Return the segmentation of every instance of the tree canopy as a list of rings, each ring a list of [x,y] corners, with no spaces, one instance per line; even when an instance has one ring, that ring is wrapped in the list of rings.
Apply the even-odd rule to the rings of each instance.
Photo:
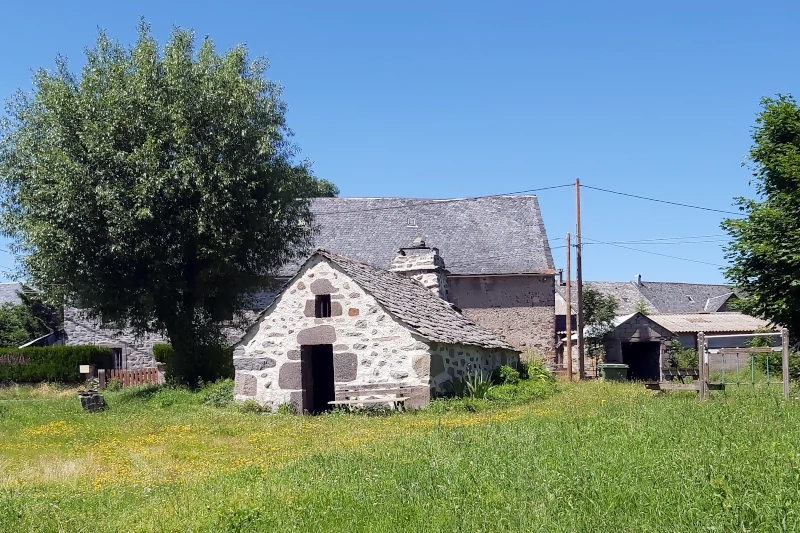
[[[603,339],[613,328],[619,304],[618,300],[612,295],[606,295],[596,290],[589,288],[583,288],[583,307],[584,323],[586,330],[584,338],[589,355],[596,358],[603,354]]]
[[[279,86],[266,78],[266,59],[250,60],[243,45],[219,55],[210,39],[203,39],[198,48],[192,31],[176,29],[161,50],[147,24],[141,23],[136,44],[126,48],[101,32],[79,75],[72,73],[63,57],[57,60],[55,70],[37,70],[32,93],[19,92],[9,101],[8,116],[0,136],[0,179],[2,183],[2,231],[13,240],[21,274],[57,304],[75,303],[100,319],[128,325],[138,332],[167,332],[176,352],[176,370],[187,381],[212,378],[194,355],[199,347],[221,343],[219,323],[242,310],[251,294],[266,287],[279,267],[308,253],[314,225],[310,224],[309,197],[339,193],[334,184],[314,178],[308,163],[295,161],[299,149],[291,142]]]
[[[742,291],[736,308],[750,314],[762,317],[796,332],[800,331],[800,108],[791,96],[780,95],[774,98],[765,98],[752,135],[753,143],[749,155],[750,166],[758,199],[736,198],[736,202],[745,218],[731,218],[723,222],[722,227],[730,234],[732,241],[726,248],[726,256],[732,264],[725,271],[726,278]]]

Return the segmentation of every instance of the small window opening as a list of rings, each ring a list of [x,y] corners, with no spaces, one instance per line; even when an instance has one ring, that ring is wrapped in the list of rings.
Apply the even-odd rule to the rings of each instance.
[[[688,301],[693,302],[694,302],[694,298],[693,300],[692,296],[688,295],[686,296],[688,300]]]
[[[124,360],[123,359],[123,354],[121,348],[112,348],[113,353],[114,357],[114,369],[122,369]]]
[[[331,316],[331,297],[328,293],[328,295],[317,295],[315,298],[315,318],[325,318]]]
[[[407,227],[417,227],[416,219],[413,217],[409,217],[407,220]]]

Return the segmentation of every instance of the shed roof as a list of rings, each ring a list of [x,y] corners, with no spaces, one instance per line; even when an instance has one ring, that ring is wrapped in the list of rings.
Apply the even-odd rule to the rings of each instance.
[[[420,236],[429,246],[438,248],[451,275],[524,274],[556,273],[537,197],[517,195],[436,200],[401,198],[315,198],[310,206],[319,230],[314,246],[383,269],[389,269],[397,250]],[[280,275],[292,277],[300,265],[295,263],[282,268]]]
[[[721,313],[694,313],[672,314],[656,314],[648,315],[649,318],[663,327],[675,333],[716,332],[738,332],[745,333],[754,332],[763,328],[771,328],[770,324],[765,320],[740,313],[728,312]]]
[[[362,289],[372,295],[389,313],[415,333],[430,341],[451,344],[461,344],[477,346],[492,349],[504,349],[518,351],[496,335],[471,321],[454,308],[451,304],[435,295],[414,280],[396,273],[376,268],[370,265],[336,254],[323,250],[317,250],[305,263],[316,257],[321,257],[336,265]],[[270,311],[280,295],[260,314],[259,318]],[[291,283],[284,285],[284,292]]]

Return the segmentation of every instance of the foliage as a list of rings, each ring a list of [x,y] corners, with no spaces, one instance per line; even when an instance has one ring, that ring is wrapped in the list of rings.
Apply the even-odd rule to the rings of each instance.
[[[19,92],[8,102],[8,116],[0,132],[0,177],[3,233],[12,239],[22,274],[57,304],[77,304],[101,321],[123,324],[138,332],[166,333],[175,349],[173,361],[174,378],[193,384],[214,379],[196,347],[222,344],[220,323],[238,314],[254,292],[267,288],[279,266],[307,255],[315,227],[308,208],[310,196],[336,194],[335,185],[317,181],[307,163],[296,163],[298,149],[291,141],[279,85],[266,79],[267,60],[251,60],[244,45],[219,54],[208,37],[197,48],[193,32],[176,28],[162,50],[143,21],[135,45],[126,48],[101,32],[94,47],[87,49],[84,69],[76,75],[60,56],[54,68],[35,71],[32,93]]]
[[[198,346],[193,349],[198,353],[195,357],[198,362],[198,382],[212,382],[222,379],[230,379],[234,378],[233,357],[233,349],[228,347],[210,345],[212,346]],[[177,377],[175,361],[175,352],[170,344],[156,344],[153,348],[154,358],[165,365],[165,376],[168,381],[178,383],[182,382]]]
[[[552,372],[549,371],[542,361],[529,361],[527,364],[527,379],[534,381],[539,381],[549,383],[555,382],[555,377]]]
[[[495,386],[492,380],[492,372],[485,375],[482,371],[468,367],[463,377],[454,377],[451,381],[451,385],[452,391],[455,396],[460,398],[467,397],[475,399],[485,399],[489,391]]]
[[[271,413],[272,412],[270,408],[252,399],[248,399],[243,402],[236,404],[239,411],[244,413],[263,414]]]
[[[698,368],[699,362],[699,357],[697,351],[694,349],[684,347],[682,343],[677,339],[673,339],[666,349],[666,352],[672,366],[678,368]]]
[[[51,347],[34,347],[21,349],[13,348],[6,348],[0,349],[0,382],[10,381],[27,383],[32,382],[48,381],[68,383],[77,383],[81,381],[79,366],[83,364],[93,364],[101,368],[111,368],[113,364],[113,352],[107,348],[96,346],[53,346]]]
[[[634,311],[645,315],[649,312],[647,305],[644,301],[640,299],[636,304],[634,308]]]
[[[733,264],[724,271],[726,276],[740,291],[737,308],[749,314],[763,317],[776,324],[784,325],[792,331],[800,331],[800,285],[797,280],[797,273],[800,268],[800,133],[800,107],[792,96],[779,95],[775,98],[764,98],[761,102],[762,109],[752,135],[753,143],[748,157],[759,199],[736,198],[735,202],[745,217],[726,219],[721,225],[730,235],[732,241],[726,248],[726,257]]]
[[[231,404],[234,399],[234,381],[231,379],[224,379],[206,385],[202,388],[201,392],[204,404],[216,407],[225,407]]]
[[[279,405],[276,414],[283,415],[293,415],[297,414],[297,410],[295,404],[287,402],[288,403],[283,403]]]
[[[619,305],[618,300],[612,295],[606,295],[596,290],[589,288],[583,288],[583,309],[585,333],[584,338],[587,356],[597,359],[601,359],[604,355],[603,338],[614,329],[614,321]]]
[[[503,365],[494,372],[492,377],[493,381],[499,385],[507,384],[514,385],[520,381],[521,377],[521,373],[517,370],[507,365]]]
[[[30,288],[23,285],[22,290],[17,293],[21,301],[18,305],[8,302],[0,305],[0,347],[18,347],[30,341],[61,329],[60,315],[55,308],[44,303],[37,296],[33,296]]]

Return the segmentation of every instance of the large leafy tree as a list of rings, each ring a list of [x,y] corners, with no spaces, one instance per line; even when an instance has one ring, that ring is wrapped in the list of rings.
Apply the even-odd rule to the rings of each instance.
[[[279,86],[265,78],[267,63],[264,59],[249,60],[247,48],[240,46],[219,55],[208,38],[197,47],[192,31],[176,29],[162,50],[143,22],[135,45],[124,47],[101,32],[94,48],[88,49],[81,75],[72,74],[64,59],[58,58],[55,70],[38,70],[31,94],[19,93],[10,100],[0,144],[0,177],[3,187],[2,228],[20,255],[20,272],[56,304],[75,303],[103,321],[126,324],[138,332],[165,332],[175,347],[175,374],[190,383],[211,378],[199,355],[222,341],[218,324],[242,309],[251,294],[267,286],[278,267],[307,253],[313,231],[308,207],[310,196],[338,193],[334,185],[314,178],[307,164],[296,163],[297,148],[291,143]]]
[[[792,97],[780,95],[775,98],[765,98],[752,135],[753,143],[749,157],[758,199],[737,198],[736,202],[745,217],[728,219],[721,225],[732,237],[732,242],[726,249],[726,256],[732,264],[725,271],[726,277],[742,291],[736,307],[750,314],[763,317],[777,324],[785,325],[795,332],[800,332],[800,108]]]

